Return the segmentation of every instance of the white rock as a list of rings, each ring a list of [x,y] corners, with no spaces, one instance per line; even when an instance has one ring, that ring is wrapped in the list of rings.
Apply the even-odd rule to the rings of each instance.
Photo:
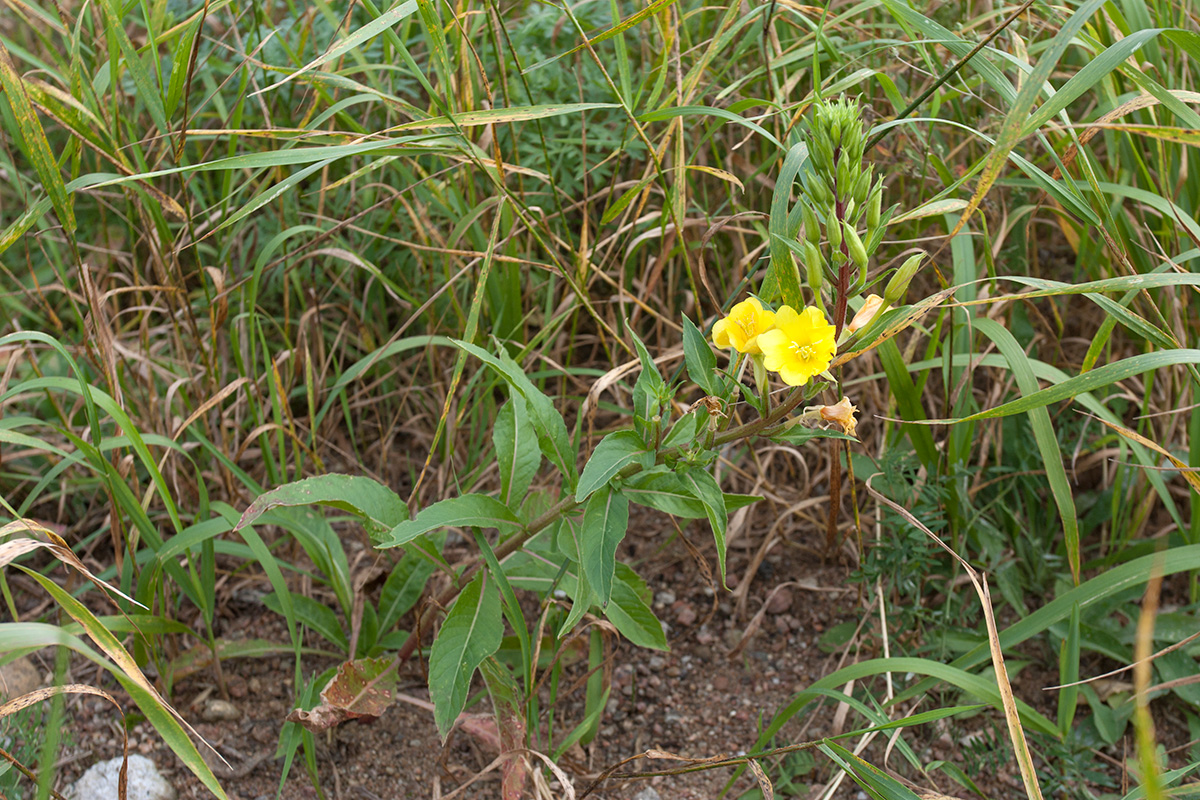
[[[66,793],[67,800],[118,800],[118,782],[122,759],[119,757],[92,765]],[[158,772],[153,762],[145,756],[130,755],[127,774],[127,800],[176,800],[176,791]]]
[[[633,800],[661,800],[659,793],[653,787],[646,787],[639,792],[634,796]]]

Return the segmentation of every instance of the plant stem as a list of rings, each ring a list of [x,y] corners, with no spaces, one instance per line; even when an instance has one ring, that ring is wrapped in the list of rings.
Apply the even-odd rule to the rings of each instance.
[[[546,528],[563,515],[569,513],[582,505],[572,494],[561,499],[514,536],[498,544],[493,551],[498,561],[518,550],[534,536]],[[775,407],[767,416],[741,425],[712,437],[712,446],[716,447],[741,439],[753,436],[780,421],[804,400],[803,387],[796,387],[779,406]],[[483,564],[483,560],[477,560],[462,573],[457,584],[450,585],[433,599],[434,606],[444,607],[455,599],[464,585],[476,574]],[[419,638],[414,630],[397,653],[391,666],[397,666],[407,660],[419,645]],[[643,470],[640,465],[631,464],[617,474],[619,478],[628,478]],[[671,450],[659,454],[657,463],[662,463]]]

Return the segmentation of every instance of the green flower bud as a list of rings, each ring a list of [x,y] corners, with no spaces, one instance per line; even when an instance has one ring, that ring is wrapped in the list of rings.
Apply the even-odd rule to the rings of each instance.
[[[841,246],[843,237],[842,232],[842,224],[836,213],[836,208],[831,208],[826,223],[826,233],[829,239],[830,246],[834,251],[838,251]]]
[[[865,270],[869,259],[867,251],[861,239],[852,225],[846,223],[844,226],[844,238],[851,257],[860,270]]]
[[[801,202],[803,222],[805,237],[808,243],[815,245],[820,243],[821,231],[818,218],[816,213],[810,205],[802,200]]]
[[[857,205],[854,199],[850,199],[847,203],[844,209],[843,216],[844,220],[853,220],[855,209]]]
[[[837,197],[842,198],[849,197],[853,189],[854,182],[857,176],[852,170],[851,161],[844,157],[839,160],[836,172],[836,179]]]
[[[814,162],[818,168],[818,171],[825,172],[830,171],[834,169],[834,146],[828,132],[814,136],[812,142],[812,152],[814,156]]]
[[[891,278],[885,290],[884,297],[885,303],[890,306],[897,306],[903,301],[912,278],[916,273],[927,254],[919,253],[906,260]]]
[[[882,180],[875,185],[875,186],[868,200],[867,207],[867,229],[872,232],[879,227],[881,218],[882,187]]]
[[[823,284],[824,261],[817,245],[810,241],[805,241],[805,263],[808,282],[811,289],[815,294],[820,294]]]
[[[860,207],[867,201],[871,187],[872,170],[869,166],[860,175],[853,188],[852,197]]]

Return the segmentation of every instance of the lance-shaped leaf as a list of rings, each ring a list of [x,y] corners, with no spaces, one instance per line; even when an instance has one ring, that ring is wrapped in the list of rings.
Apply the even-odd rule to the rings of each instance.
[[[584,502],[596,491],[606,484],[623,469],[631,464],[638,464],[647,469],[654,465],[655,456],[652,451],[647,450],[640,437],[634,431],[626,430],[610,434],[603,439],[593,452],[582,472],[575,494],[577,502]]]
[[[624,481],[622,490],[632,502],[676,516],[689,519],[702,519],[707,517],[708,513],[703,503],[685,486],[681,477],[665,467],[658,467],[659,471],[647,471]],[[763,498],[759,496],[731,493],[723,493],[726,511],[732,512]]]
[[[411,549],[405,551],[403,558],[396,564],[381,590],[378,608],[379,630],[386,633],[415,605],[434,569],[434,563],[427,557]]]
[[[391,529],[381,540],[377,547],[384,548],[401,546],[424,534],[442,527],[475,527],[508,530],[521,527],[522,523],[508,507],[495,498],[480,494],[468,494],[438,502],[421,511],[416,519],[402,522]]]
[[[655,616],[643,597],[647,594],[644,582],[629,566],[619,562],[616,567],[610,601],[605,610],[605,616],[617,629],[620,634],[636,646],[662,650],[669,650],[661,623]]]
[[[593,493],[586,506],[582,526],[582,559],[583,571],[596,594],[602,606],[607,607],[612,591],[616,561],[615,557],[617,546],[627,533],[629,514],[629,501],[622,493],[607,486]]]
[[[493,442],[496,450],[501,482],[500,500],[507,505],[519,506],[540,466],[541,454],[538,448],[536,431],[531,421],[526,402],[522,396],[514,391],[509,400],[499,411],[493,429]]]
[[[680,477],[688,489],[702,504],[713,531],[718,558],[721,581],[724,586],[726,570],[726,534],[728,523],[728,512],[723,494],[715,478],[702,468],[694,467]]]
[[[502,641],[503,631],[501,603],[496,583],[482,570],[461,592],[447,616],[431,650],[429,665],[429,687],[435,710],[433,715],[443,742],[465,705],[472,676],[483,660],[497,651]]]
[[[643,441],[650,442],[658,425],[663,397],[666,393],[666,385],[646,347],[637,336],[629,331],[638,353],[642,368],[633,390],[633,400],[635,423],[635,429]]]
[[[235,531],[251,524],[271,508],[313,505],[322,505],[350,512],[364,519],[368,532],[374,537],[382,535],[408,519],[408,508],[402,498],[389,488],[368,477],[337,474],[326,474],[287,484],[262,494],[246,509],[235,527]]]
[[[724,397],[725,388],[717,370],[717,360],[710,344],[689,317],[683,316],[683,344],[688,376],[709,396]]]
[[[570,439],[565,422],[551,400],[537,388],[513,359],[503,352],[498,357],[475,345],[457,340],[452,340],[455,345],[478,358],[508,382],[527,402],[532,422],[537,431],[539,444],[546,457],[561,470],[567,481],[569,489],[576,477],[575,453],[570,444]]]

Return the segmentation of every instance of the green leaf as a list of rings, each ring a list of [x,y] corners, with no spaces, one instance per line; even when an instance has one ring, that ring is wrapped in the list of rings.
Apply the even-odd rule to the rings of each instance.
[[[932,424],[944,424],[1005,417],[1073,398],[1139,374],[1162,367],[1189,364],[1200,364],[1200,350],[1190,349],[1180,349],[1139,355],[1095,368],[1091,371],[1015,400],[961,419],[949,419],[933,420]]]
[[[327,606],[305,595],[289,591],[289,597],[295,620],[303,624],[343,651],[348,651],[349,643],[344,629],[335,612]],[[284,616],[283,605],[279,594],[273,593],[263,597],[263,603],[273,612]]]
[[[380,631],[386,633],[414,606],[419,599],[429,578],[434,570],[434,563],[414,549],[409,549],[393,569],[381,590],[378,608],[379,625]]]
[[[582,568],[602,607],[606,607],[612,593],[617,547],[627,532],[629,516],[629,501],[622,493],[606,485],[592,495],[585,508],[582,526]]]
[[[633,340],[638,353],[642,368],[633,390],[633,398],[635,429],[643,441],[649,443],[653,442],[660,423],[661,399],[666,392],[666,385],[646,347],[637,336],[630,331],[630,335]]]
[[[265,92],[282,87],[290,81],[339,57],[385,31],[415,12],[418,6],[416,0],[406,0],[393,7],[348,35],[317,58],[287,76],[282,80],[260,91]]]
[[[503,636],[503,624],[500,598],[495,582],[482,570],[461,592],[449,612],[432,646],[429,663],[429,685],[436,723],[443,743],[465,705],[472,676],[483,660],[492,655],[499,649]]]
[[[702,503],[713,531],[718,558],[721,583],[725,586],[726,568],[726,537],[728,522],[728,516],[723,493],[715,478],[704,469],[695,466],[682,475],[681,479],[692,495]]]
[[[597,446],[583,469],[575,494],[576,502],[585,502],[592,494],[605,485],[622,470],[631,464],[638,464],[645,468],[653,467],[655,460],[655,452],[647,450],[640,437],[630,429],[609,434]]]
[[[769,438],[772,442],[800,445],[804,444],[815,439],[841,439],[851,441],[859,441],[855,438],[836,430],[825,430],[818,428],[810,428],[797,424],[783,431],[771,434]]]
[[[669,650],[661,622],[657,619],[643,598],[647,593],[644,582],[627,564],[617,562],[610,601],[604,612],[606,617],[617,629],[620,634],[636,646],[662,650]]]
[[[25,151],[69,238],[74,235],[76,224],[73,208],[62,177],[40,121],[30,102],[22,79],[15,66],[7,49],[0,42],[0,85],[11,106],[25,146]]]
[[[709,420],[709,411],[701,404],[694,410],[686,414],[674,423],[659,448],[664,451],[677,447],[687,449],[702,445],[701,435],[706,430],[706,425]]]
[[[679,476],[665,467],[661,467],[656,471],[647,471],[634,476],[623,482],[622,490],[632,502],[676,516],[689,519],[704,519],[709,515],[703,503],[695,497]],[[725,511],[731,512],[762,499],[760,496],[724,493]]]
[[[123,15],[123,5],[115,0],[105,0],[99,4],[104,14],[107,41],[110,48],[115,41],[124,59],[126,67],[137,89],[137,97],[145,106],[160,134],[169,135],[170,131],[161,95],[146,65],[146,61],[137,51],[125,30]],[[114,68],[117,67],[115,53],[109,64]],[[155,50],[153,57],[158,59],[158,54]]]
[[[717,360],[711,346],[697,327],[688,317],[683,316],[683,344],[688,375],[708,396],[725,398],[725,387],[718,371]]]
[[[1030,421],[1053,497],[1059,511],[1064,533],[1068,561],[1075,584],[1080,581],[1080,547],[1077,515],[1073,497],[1055,432],[1048,410],[1043,406],[1029,410]],[[992,340],[1009,364],[1019,389],[1026,396],[1038,393],[1038,383],[1025,352],[1012,334],[996,321],[981,317],[971,322],[977,329]]]
[[[576,103],[572,104],[552,104],[505,108],[499,108],[476,111],[463,112],[450,117],[443,116],[403,123],[388,130],[395,131],[430,128],[463,127],[508,123],[536,120],[600,109],[620,108],[620,104],[606,103]]]
[[[355,514],[363,519],[372,537],[378,537],[408,519],[408,508],[402,498],[389,488],[370,478],[330,473],[290,483],[262,494],[248,507],[234,529],[238,530],[253,523],[264,513],[272,508],[317,505],[332,507]]]
[[[519,393],[513,392],[508,402],[500,409],[495,422],[492,436],[497,456],[501,480],[500,501],[506,505],[520,507],[529,487],[541,464],[541,453],[537,446],[537,434],[531,421],[526,402]]]
[[[382,548],[401,546],[424,534],[442,527],[475,527],[508,530],[521,527],[522,523],[509,507],[490,496],[479,494],[468,494],[438,502],[421,511],[416,519],[400,523],[391,529],[381,540],[377,547]]]
[[[796,308],[803,308],[805,304],[801,290],[800,274],[789,249],[783,242],[795,238],[798,233],[798,225],[793,227],[790,221],[791,199],[792,189],[800,170],[809,157],[806,143],[798,143],[789,149],[777,178],[773,194],[768,225],[769,231],[770,265],[762,283],[761,294],[763,300],[770,303],[781,297],[783,302]]]
[[[742,126],[758,134],[781,150],[785,149],[775,136],[757,124],[728,109],[717,107],[691,105],[687,106],[657,109],[640,114],[637,119],[642,123],[651,123],[686,116],[710,116],[725,120]]]
[[[834,761],[862,787],[874,797],[884,800],[921,800],[920,797],[886,773],[864,760],[836,742],[827,741],[817,746]]]
[[[498,357],[472,344],[458,340],[452,340],[454,345],[477,357],[498,374],[526,400],[542,451],[551,462],[560,469],[567,480],[568,488],[574,483],[577,476],[574,451],[570,444],[570,439],[565,422],[549,397],[538,390],[517,363],[504,352]]]

